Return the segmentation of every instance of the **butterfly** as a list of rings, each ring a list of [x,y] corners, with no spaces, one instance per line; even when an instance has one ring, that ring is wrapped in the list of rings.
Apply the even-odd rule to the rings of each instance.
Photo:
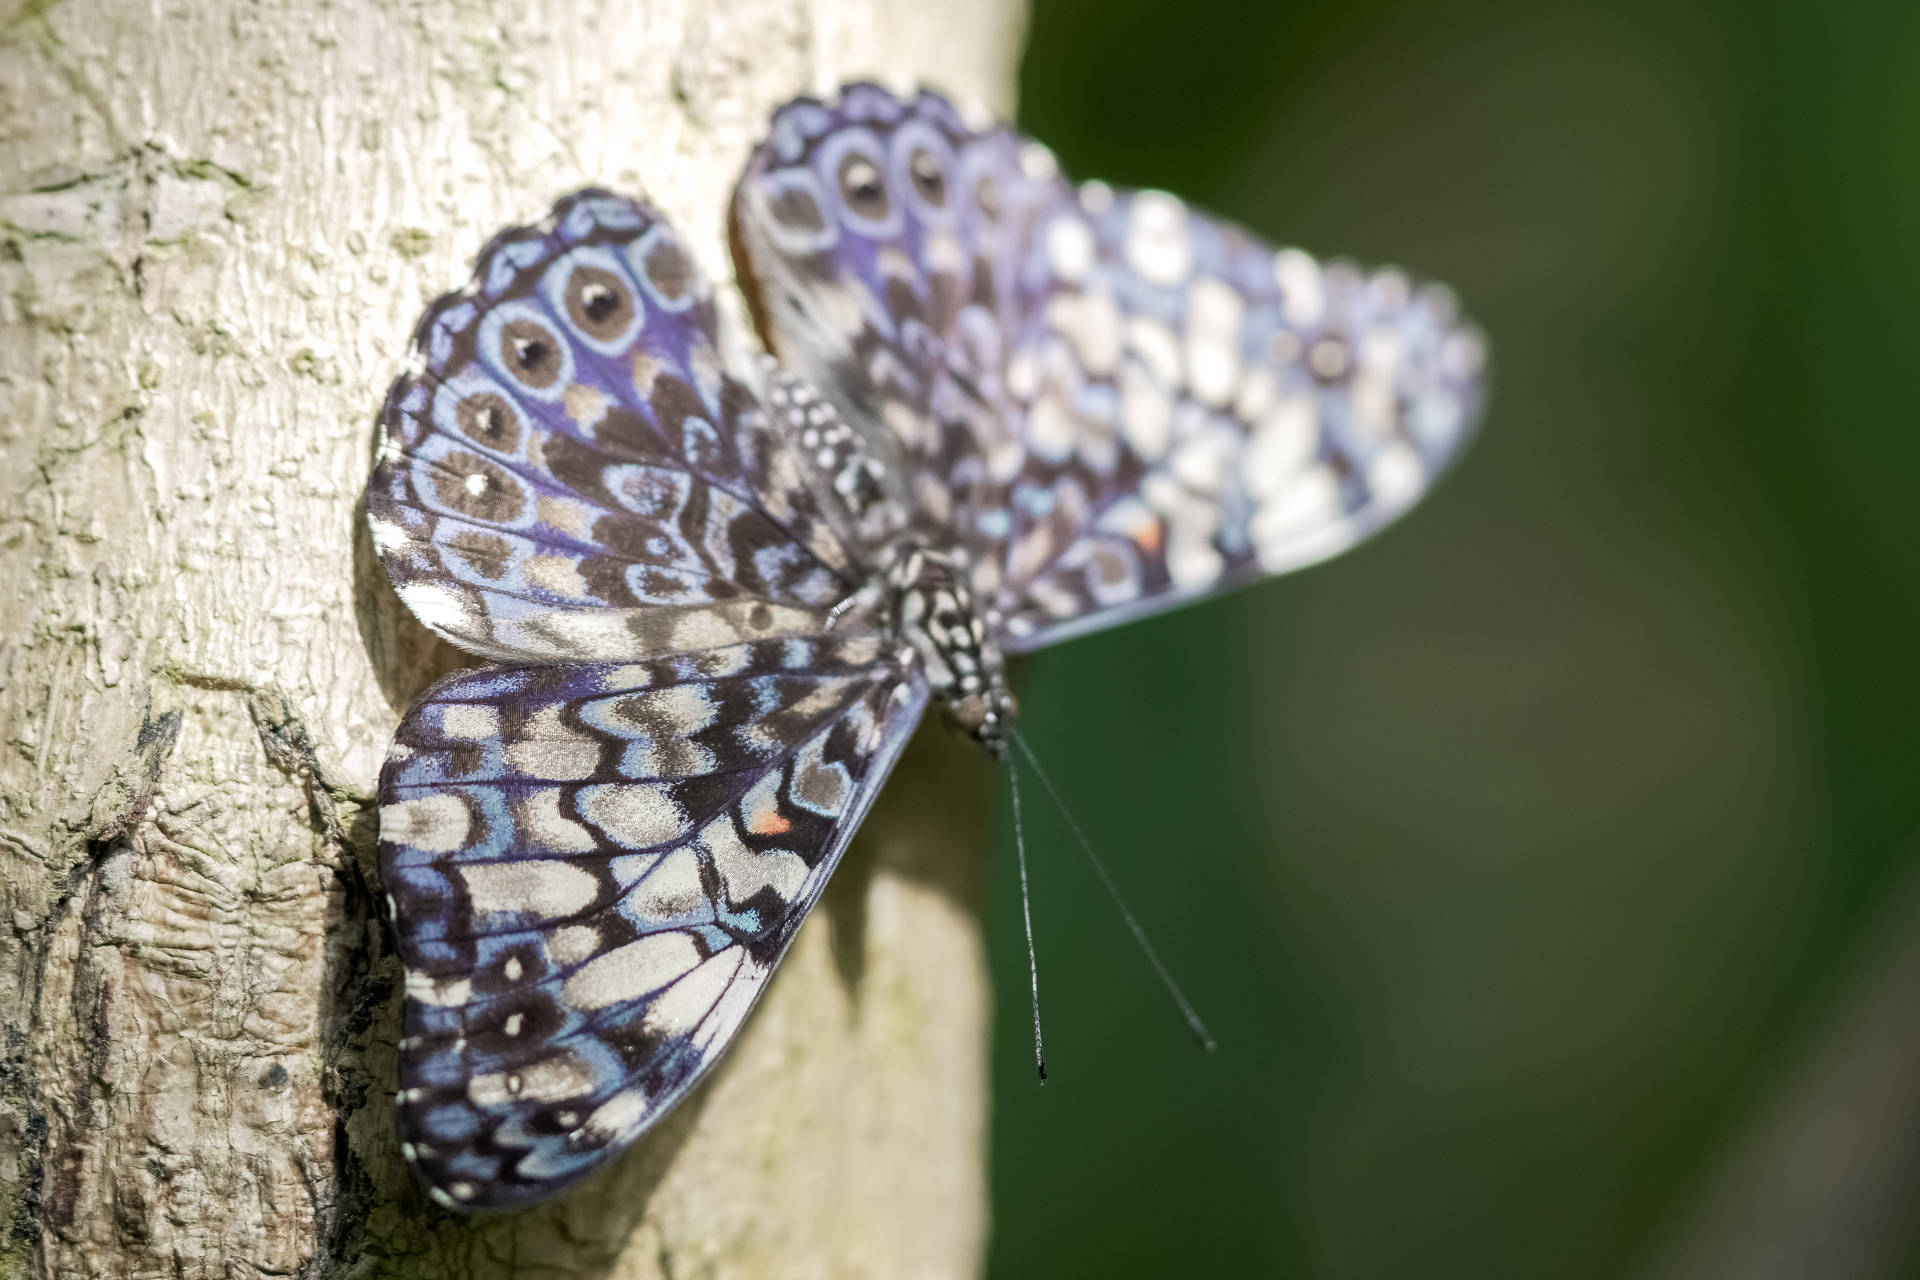
[[[857,84],[780,107],[735,189],[729,217],[736,265],[772,360],[736,371],[720,357],[714,293],[673,228],[645,203],[596,189],[564,197],[542,223],[503,231],[481,252],[471,285],[432,304],[416,329],[414,362],[388,393],[366,502],[374,544],[399,595],[426,627],[490,663],[443,678],[404,716],[380,777],[380,861],[406,977],[398,1111],[404,1153],[446,1207],[514,1208],[550,1195],[607,1162],[677,1103],[727,1049],[930,704],[992,756],[1004,756],[1012,715],[1004,658],[1329,557],[1400,515],[1457,455],[1478,419],[1485,345],[1445,289],[1276,249],[1163,193],[1066,182],[1046,149],[1003,126],[971,125],[944,97]]]

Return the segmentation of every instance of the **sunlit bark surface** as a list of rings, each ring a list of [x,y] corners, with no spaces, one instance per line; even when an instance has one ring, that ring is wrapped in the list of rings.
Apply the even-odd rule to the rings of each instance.
[[[969,753],[935,741],[915,750],[721,1072],[611,1173],[547,1209],[474,1223],[439,1212],[410,1182],[391,1133],[397,972],[379,915],[370,791],[391,729],[419,688],[461,658],[415,625],[385,585],[357,513],[377,407],[424,302],[462,281],[486,237],[587,183],[649,195],[678,223],[716,278],[729,278],[722,231],[725,192],[771,106],[794,93],[860,74],[926,79],[1005,109],[1022,18],[1017,0],[934,7],[907,0],[222,1],[0,0],[0,1144],[0,1276],[961,1276],[977,1271],[984,1232],[985,986],[973,897],[981,774]]]

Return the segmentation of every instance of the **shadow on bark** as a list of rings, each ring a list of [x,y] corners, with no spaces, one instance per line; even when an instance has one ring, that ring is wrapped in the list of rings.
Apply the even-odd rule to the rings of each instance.
[[[353,505],[348,536],[352,550],[355,622],[372,672],[395,719],[406,712],[427,687],[453,670],[476,664],[480,660],[452,646],[419,623],[394,591],[373,545],[363,499]]]

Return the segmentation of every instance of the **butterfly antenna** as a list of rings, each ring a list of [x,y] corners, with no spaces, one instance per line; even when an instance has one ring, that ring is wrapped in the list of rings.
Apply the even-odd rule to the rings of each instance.
[[[1040,1082],[1044,1084],[1047,1077],[1044,1055],[1038,988],[1037,963],[1032,924],[1028,874],[1017,770],[1009,769],[1024,924],[1029,958],[1035,1058]]]
[[[1211,1053],[1217,1048],[1216,1042],[1193,1006],[1157,954],[1107,869],[1074,817],[1028,743],[1017,727],[1009,726],[1010,736],[1059,810],[1080,847],[1091,863],[1129,930],[1166,990],[1191,1033],[1204,1051]],[[1017,783],[1015,789],[1016,821],[1018,812]],[[1024,857],[1022,853],[1023,890],[1025,881]],[[1036,1004],[1036,1040],[1038,1033]]]

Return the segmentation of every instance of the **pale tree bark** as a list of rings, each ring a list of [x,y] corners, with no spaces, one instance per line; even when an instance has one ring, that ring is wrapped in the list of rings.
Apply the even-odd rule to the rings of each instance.
[[[674,219],[715,277],[726,280],[723,201],[748,147],[776,101],[859,74],[925,79],[1005,110],[1021,26],[1020,0],[536,0],[494,5],[447,0],[0,0],[0,1271],[8,1275],[947,1276],[977,1271],[984,1235],[985,981],[973,899],[983,772],[964,748],[920,743],[720,1073],[609,1175],[543,1210],[477,1222],[438,1212],[408,1179],[391,1132],[397,971],[377,912],[370,791],[391,730],[417,690],[459,658],[412,623],[386,586],[359,523],[375,411],[424,302],[462,280],[485,237],[587,183],[649,195]]]

